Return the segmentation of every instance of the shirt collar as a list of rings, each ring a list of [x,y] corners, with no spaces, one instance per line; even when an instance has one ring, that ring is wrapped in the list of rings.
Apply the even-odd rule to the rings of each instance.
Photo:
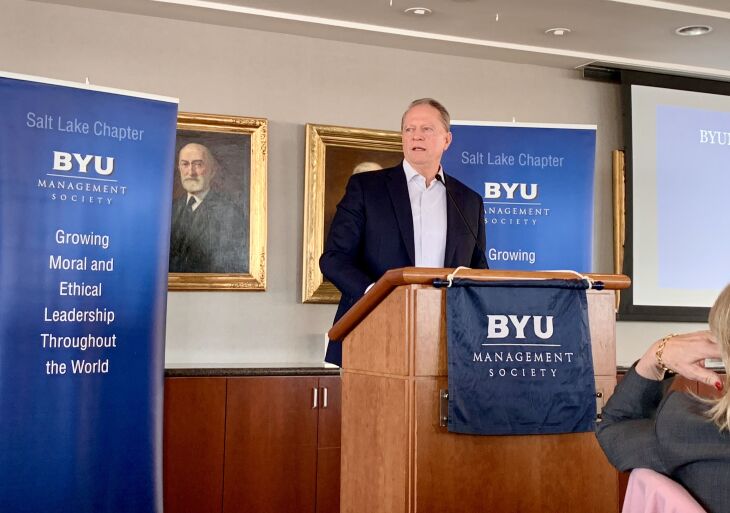
[[[411,181],[418,176],[423,178],[421,174],[405,159],[403,161],[403,167],[405,174],[407,182]],[[439,167],[438,173],[444,181],[445,184],[445,178],[441,164]],[[424,180],[425,183],[425,177]]]
[[[194,196],[196,199],[196,204],[199,204],[203,202],[203,201],[210,191],[210,189],[201,192],[193,193],[189,193],[188,191],[187,195],[188,201],[191,196]]]

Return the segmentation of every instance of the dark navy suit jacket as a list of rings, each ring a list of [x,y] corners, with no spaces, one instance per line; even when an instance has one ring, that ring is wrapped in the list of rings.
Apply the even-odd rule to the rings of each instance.
[[[406,178],[402,164],[392,168],[353,175],[348,182],[345,194],[337,208],[320,262],[322,273],[343,293],[335,318],[335,322],[358,300],[363,296],[367,287],[376,281],[388,270],[415,265],[415,256],[413,222]],[[444,267],[468,266],[474,268],[487,268],[486,258],[482,250],[485,246],[485,232],[483,200],[479,195],[454,178],[446,176],[446,187],[454,201],[447,196],[447,231]],[[330,342],[325,360],[341,366],[341,343]],[[478,239],[478,245],[453,203],[458,204],[469,226]]]

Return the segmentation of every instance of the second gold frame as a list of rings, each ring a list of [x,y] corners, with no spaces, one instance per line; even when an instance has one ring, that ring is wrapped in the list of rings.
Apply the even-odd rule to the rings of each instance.
[[[332,283],[324,278],[319,268],[319,260],[324,248],[325,239],[337,205],[343,194],[349,177],[354,173],[393,166],[402,160],[401,132],[311,124],[306,124],[306,149],[304,207],[302,302],[307,303],[338,303],[340,294]]]

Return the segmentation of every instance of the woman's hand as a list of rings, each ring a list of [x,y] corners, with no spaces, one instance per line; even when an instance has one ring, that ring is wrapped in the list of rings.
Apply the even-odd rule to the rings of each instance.
[[[708,358],[721,358],[720,348],[710,331],[699,331],[691,333],[672,336],[665,341],[661,356],[661,362],[669,369],[689,379],[715,386],[718,390],[722,390],[722,381],[716,373],[704,367],[704,360]],[[655,342],[640,359],[636,366],[636,372],[647,379],[658,380],[663,378],[664,372],[659,363],[657,352],[664,339]]]

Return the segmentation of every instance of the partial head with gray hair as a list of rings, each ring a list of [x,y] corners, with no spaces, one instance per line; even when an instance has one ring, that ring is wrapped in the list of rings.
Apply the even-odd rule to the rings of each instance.
[[[408,112],[413,108],[420,105],[427,105],[437,110],[439,114],[442,124],[446,132],[450,132],[450,115],[446,108],[438,101],[432,98],[421,98],[412,101],[402,116],[401,129],[403,128],[405,118]]]

